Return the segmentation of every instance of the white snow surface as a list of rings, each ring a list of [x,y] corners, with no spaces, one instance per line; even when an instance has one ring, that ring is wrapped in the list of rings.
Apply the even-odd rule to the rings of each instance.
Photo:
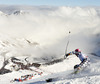
[[[5,59],[9,59],[9,64],[4,68],[9,69],[13,71],[11,73],[7,73],[3,75],[0,75],[0,84],[47,84],[46,79],[51,78],[56,78],[56,80],[52,82],[48,83],[49,84],[100,84],[100,32],[100,7],[71,7],[63,6],[59,7],[41,6],[5,6],[1,5],[0,8],[0,68],[2,67],[4,60],[4,56],[6,58]],[[56,63],[52,65],[42,66],[38,67],[40,68],[30,67],[33,69],[41,72],[42,70],[43,74],[42,75],[38,75],[34,76],[31,80],[29,80],[22,82],[15,82],[11,83],[10,81],[14,79],[15,78],[19,78],[24,75],[36,73],[37,72],[26,70],[24,70],[14,71],[11,66],[12,64],[10,59],[11,57],[15,57],[19,59],[25,64],[26,64],[25,60],[22,60],[27,57],[29,62],[32,63],[38,63],[43,64],[51,61],[54,59],[56,59],[64,57],[65,52],[68,41],[69,41],[69,45],[67,47],[67,51],[66,53],[74,50],[77,48],[81,49],[81,51],[85,54],[87,54],[90,59],[91,63],[89,67],[88,67],[82,72],[78,74],[74,75],[72,75],[74,65],[79,64],[80,60],[74,55],[72,55],[67,59],[62,62]],[[70,31],[71,33],[68,32]]]

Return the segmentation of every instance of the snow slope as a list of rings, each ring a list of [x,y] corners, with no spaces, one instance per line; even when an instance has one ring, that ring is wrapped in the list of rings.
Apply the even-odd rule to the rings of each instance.
[[[23,59],[27,58],[28,62],[33,63],[38,63],[43,64],[54,60],[63,57],[65,53],[67,43],[69,40],[69,46],[68,44],[67,52],[73,51],[74,49],[79,48],[80,48],[82,52],[88,55],[91,60],[91,66],[79,74],[77,75],[69,75],[73,70],[73,66],[76,64],[80,63],[79,59],[73,55],[68,58],[70,59],[67,59],[62,62],[57,63],[52,65],[42,66],[38,69],[34,67],[30,67],[36,70],[42,71],[44,73],[41,75],[37,75],[31,80],[27,80],[29,81],[22,82],[22,84],[27,84],[25,83],[32,84],[46,84],[45,79],[49,78],[50,77],[57,77],[57,79],[52,83],[57,84],[62,84],[60,83],[69,84],[80,84],[78,83],[85,84],[99,84],[100,82],[100,67],[99,69],[100,63],[99,64],[100,54],[100,27],[99,29],[100,23],[100,8],[98,7],[68,7],[64,6],[60,7],[54,7],[42,6],[38,7],[26,6],[0,6],[0,68],[2,67],[4,60],[4,56],[6,58],[5,59],[9,59],[9,64],[4,68],[9,69],[13,72],[2,75],[0,75],[0,83],[5,84],[7,83],[10,84],[10,80],[14,79],[15,78],[19,78],[23,75],[31,74],[37,72],[26,70],[22,70],[16,71],[12,69],[11,65],[13,65],[13,64],[10,59],[11,57],[15,57],[19,59],[25,64],[28,63]],[[69,31],[71,31],[70,35]],[[16,82],[13,83],[16,84]]]

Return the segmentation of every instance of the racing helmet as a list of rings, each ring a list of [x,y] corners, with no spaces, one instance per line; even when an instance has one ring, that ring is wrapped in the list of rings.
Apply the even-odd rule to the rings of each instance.
[[[75,49],[75,52],[82,52],[78,49]]]

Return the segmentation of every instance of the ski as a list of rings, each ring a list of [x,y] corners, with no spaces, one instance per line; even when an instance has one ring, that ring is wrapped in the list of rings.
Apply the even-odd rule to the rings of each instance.
[[[81,71],[79,70],[77,70],[71,73],[72,74],[77,74]]]

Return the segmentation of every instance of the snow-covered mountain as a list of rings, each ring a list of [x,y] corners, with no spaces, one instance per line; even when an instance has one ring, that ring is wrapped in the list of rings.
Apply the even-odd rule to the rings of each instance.
[[[29,14],[27,13],[29,12],[25,12],[21,10],[17,11],[16,11],[12,14],[17,15]]]
[[[53,7],[41,6],[37,7],[27,6],[0,6],[0,59],[0,75],[0,83],[4,84],[8,83],[12,83],[10,81],[15,78],[19,78],[24,75],[31,74],[36,74],[33,79],[22,82],[22,84],[30,83],[31,84],[46,84],[45,79],[48,78],[53,77],[57,77],[56,81],[52,82],[55,84],[65,83],[66,84],[77,84],[81,82],[81,84],[99,84],[100,82],[100,67],[99,69],[100,63],[99,64],[100,54],[100,27],[99,29],[100,23],[100,8],[98,7],[68,7],[64,6],[60,7]],[[69,75],[73,70],[73,66],[76,64],[80,63],[79,59],[73,55],[69,57],[70,58],[63,61],[61,60],[57,60],[57,59],[64,57],[66,47],[67,46],[67,53],[68,52],[75,50],[76,48],[80,48],[82,52],[88,55],[91,60],[91,66],[81,73],[76,75],[70,76]],[[43,72],[42,76],[37,74],[40,74],[37,72]],[[69,40],[69,44],[68,47],[67,45],[67,44]],[[37,65],[40,68],[36,68]],[[55,59],[56,61],[58,63],[55,63]],[[41,66],[38,64],[42,64]],[[70,31],[71,33],[68,32]]]
[[[1,11],[0,12],[0,16],[6,16],[6,14]]]

